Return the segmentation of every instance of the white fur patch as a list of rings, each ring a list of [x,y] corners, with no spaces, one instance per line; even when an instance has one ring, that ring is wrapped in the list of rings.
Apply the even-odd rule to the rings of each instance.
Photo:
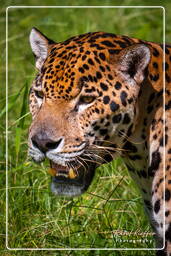
[[[81,195],[83,192],[84,185],[80,186],[77,186],[73,184],[61,184],[56,182],[52,182],[51,186],[51,190],[55,195],[59,196],[63,196],[72,197]]]

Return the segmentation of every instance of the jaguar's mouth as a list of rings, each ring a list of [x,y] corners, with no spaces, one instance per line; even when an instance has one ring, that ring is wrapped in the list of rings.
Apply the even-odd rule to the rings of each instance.
[[[61,196],[68,196],[73,197],[81,194],[87,190],[93,178],[95,170],[95,164],[93,163],[86,163],[86,165],[80,165],[75,162],[70,162],[64,166],[55,163],[51,161],[50,160],[50,164],[51,168],[50,167],[49,172],[52,176],[52,180],[51,189],[54,194]]]

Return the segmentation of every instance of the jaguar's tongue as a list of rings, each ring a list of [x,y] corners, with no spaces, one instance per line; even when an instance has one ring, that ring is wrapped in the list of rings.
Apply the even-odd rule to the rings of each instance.
[[[74,168],[69,168],[66,166],[64,166],[51,162],[51,167],[48,171],[48,172],[51,176],[58,177],[64,177],[68,179],[72,179],[76,178],[77,174],[77,168],[73,169]]]

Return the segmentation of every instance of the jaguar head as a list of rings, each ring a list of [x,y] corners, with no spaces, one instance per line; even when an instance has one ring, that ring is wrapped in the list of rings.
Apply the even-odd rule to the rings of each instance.
[[[134,128],[134,123],[137,113],[137,107],[136,103],[139,91],[140,85],[144,79],[144,71],[148,64],[150,59],[150,51],[148,47],[142,44],[129,45],[122,50],[118,45],[113,43],[114,35],[101,32],[90,33],[74,37],[62,43],[56,43],[45,36],[37,29],[33,28],[30,34],[30,42],[33,53],[36,59],[36,66],[38,73],[32,84],[30,92],[30,110],[32,114],[33,120],[29,130],[29,154],[35,162],[41,162],[46,158],[50,159],[51,172],[53,177],[51,187],[52,191],[57,195],[72,196],[80,195],[87,190],[93,178],[95,172],[95,168],[105,162],[112,160],[114,155],[122,148],[125,142],[125,137],[129,135]]]

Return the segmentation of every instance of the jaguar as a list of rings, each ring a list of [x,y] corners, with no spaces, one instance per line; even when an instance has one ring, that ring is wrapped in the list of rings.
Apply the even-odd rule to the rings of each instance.
[[[87,190],[93,179],[96,167],[121,155],[132,177],[138,185],[141,192],[147,214],[156,235],[157,255],[164,255],[171,256],[171,140],[169,134],[171,126],[171,44],[161,44],[104,32],[92,32],[75,36],[63,42],[57,43],[44,35],[37,28],[32,28],[29,39],[32,51],[35,57],[37,73],[30,90],[29,103],[32,120],[29,130],[28,144],[30,157],[36,162],[42,162],[46,157],[50,162],[52,177],[51,189],[54,194],[73,197],[81,194]]]

